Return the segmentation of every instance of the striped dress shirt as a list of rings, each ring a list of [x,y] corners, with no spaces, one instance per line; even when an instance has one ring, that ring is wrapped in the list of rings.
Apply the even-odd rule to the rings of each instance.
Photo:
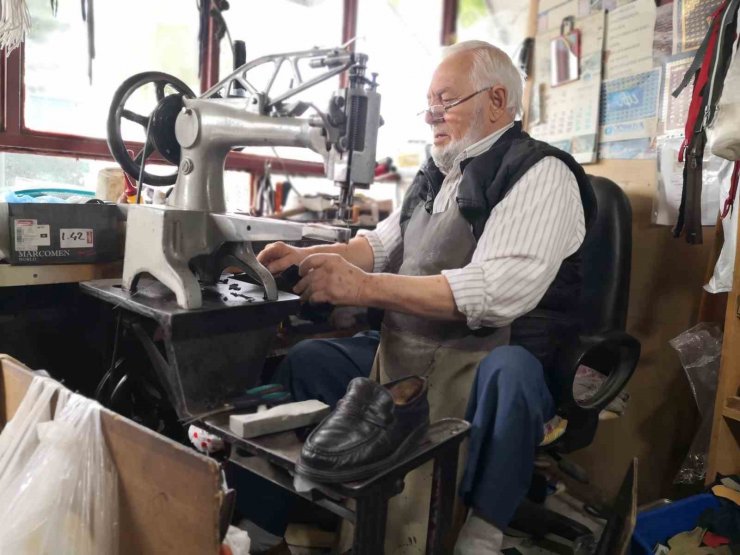
[[[469,264],[461,268],[441,271],[450,286],[458,310],[466,316],[468,327],[472,329],[483,327],[503,327],[535,308],[556,276],[563,260],[577,251],[585,236],[584,214],[576,178],[564,162],[554,157],[546,157],[529,169],[491,212]],[[399,208],[372,231],[362,233],[372,248],[374,259],[373,273],[398,267],[403,253]],[[453,206],[456,192],[462,177],[459,167],[461,161],[486,152],[511,125],[471,145],[456,158],[453,168],[446,176],[434,201],[433,213],[441,212]]]

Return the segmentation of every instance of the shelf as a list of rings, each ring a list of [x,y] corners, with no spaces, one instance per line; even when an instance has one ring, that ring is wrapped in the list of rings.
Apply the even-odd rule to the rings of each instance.
[[[0,264],[0,287],[5,287],[35,285],[43,285],[63,283],[72,283],[100,279],[120,277],[122,272],[122,261],[108,263],[90,264],[70,264],[23,266],[14,266],[6,264]]]
[[[740,421],[740,397],[730,397],[728,398],[722,411],[723,416],[736,421]]]

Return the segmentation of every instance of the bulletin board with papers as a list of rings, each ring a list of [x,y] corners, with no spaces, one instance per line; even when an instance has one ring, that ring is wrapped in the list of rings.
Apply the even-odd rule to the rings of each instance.
[[[530,117],[530,132],[533,137],[547,142],[572,154],[579,163],[584,164],[595,162],[597,158],[599,102],[602,67],[604,32],[604,11],[599,9],[575,19],[575,27],[581,31],[580,78],[576,81],[552,88],[549,83],[550,69],[550,42],[559,36],[562,18],[578,11],[579,2],[575,0],[559,4],[554,0],[548,0],[541,3],[538,18],[538,25],[541,31],[535,42],[535,86],[533,103],[541,108],[532,110]]]
[[[659,171],[658,192],[654,202],[653,222],[666,225],[674,224],[682,188],[681,164],[667,163],[678,151],[682,142],[692,87],[687,87],[676,99],[671,94],[681,81],[705,35],[711,16],[722,0],[677,0],[657,6],[654,0],[541,0],[538,5],[531,104],[529,108],[529,131],[533,137],[546,141],[570,153],[582,164],[595,163],[599,160],[654,160]],[[582,32],[581,76],[579,80],[556,87],[550,87],[550,41],[560,33],[561,22],[569,16],[575,17],[575,26]],[[707,160],[707,169],[703,196],[706,200],[703,219],[703,225],[714,225],[719,201],[718,164]]]

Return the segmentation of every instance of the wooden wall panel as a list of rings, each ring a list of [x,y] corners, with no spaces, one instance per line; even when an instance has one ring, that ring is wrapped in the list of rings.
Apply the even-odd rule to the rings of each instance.
[[[642,356],[638,367],[628,387],[631,397],[626,413],[619,419],[601,422],[592,446],[571,455],[572,459],[587,468],[594,485],[603,489],[609,497],[615,495],[625,471],[634,455],[640,459],[639,492],[640,503],[669,495],[673,479],[687,451],[698,422],[689,387],[675,351],[668,345],[668,341],[696,323],[704,277],[715,234],[713,227],[704,227],[704,244],[692,246],[672,237],[670,228],[651,224],[652,201],[657,181],[656,161],[606,161],[584,167],[587,172],[612,179],[627,192],[633,209],[633,251],[629,309],[627,331],[642,342]]]

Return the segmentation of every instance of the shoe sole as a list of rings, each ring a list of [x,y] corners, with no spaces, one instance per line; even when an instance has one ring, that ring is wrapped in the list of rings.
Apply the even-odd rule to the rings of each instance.
[[[429,424],[424,424],[413,431],[392,454],[382,460],[363,466],[339,471],[314,469],[298,461],[295,467],[296,472],[304,477],[317,482],[328,483],[339,483],[359,481],[373,476],[393,465],[405,455],[412,451],[426,434]]]

